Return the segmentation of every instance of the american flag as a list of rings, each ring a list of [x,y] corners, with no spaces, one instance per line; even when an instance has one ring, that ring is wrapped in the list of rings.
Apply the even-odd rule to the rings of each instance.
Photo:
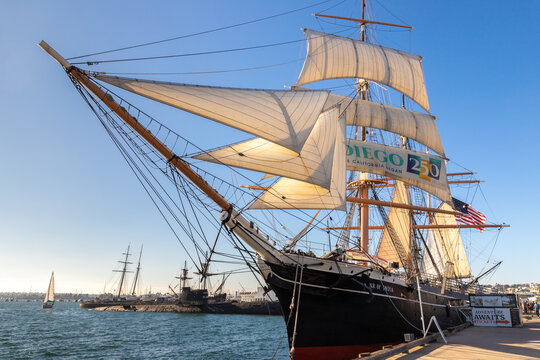
[[[453,208],[464,215],[455,215],[456,220],[463,223],[471,225],[486,225],[486,216],[472,208],[471,206],[455,198],[452,198],[453,204]],[[484,231],[484,227],[479,227],[475,229],[479,229],[482,233]]]

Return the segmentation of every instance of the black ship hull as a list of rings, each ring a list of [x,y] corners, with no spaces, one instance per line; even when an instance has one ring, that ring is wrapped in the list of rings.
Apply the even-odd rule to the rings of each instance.
[[[351,359],[357,357],[359,353],[376,351],[386,345],[404,342],[404,333],[412,333],[422,337],[422,326],[417,286],[409,286],[391,275],[379,277],[370,276],[370,271],[366,271],[362,274],[338,274],[306,268],[302,271],[298,267],[272,264],[267,264],[271,270],[265,273],[266,280],[279,299],[287,326],[289,348],[293,348],[294,359]],[[464,320],[455,306],[464,304],[465,295],[453,293],[440,294],[440,289],[421,285],[424,317],[427,325],[431,316],[435,316],[442,329],[462,324]],[[294,310],[290,309],[294,292]],[[293,342],[296,321],[296,335]],[[298,315],[295,321],[297,309]]]

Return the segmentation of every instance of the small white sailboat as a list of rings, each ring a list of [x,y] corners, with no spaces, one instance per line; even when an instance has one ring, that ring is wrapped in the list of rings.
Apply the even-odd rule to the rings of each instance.
[[[44,309],[49,309],[53,307],[54,303],[54,271],[51,276],[47,292],[46,293],[42,307]]]

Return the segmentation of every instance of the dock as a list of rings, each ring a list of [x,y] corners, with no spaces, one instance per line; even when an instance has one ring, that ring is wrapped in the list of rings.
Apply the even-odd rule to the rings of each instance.
[[[228,302],[196,305],[183,305],[179,303],[166,303],[156,304],[152,302],[131,302],[127,301],[123,302],[102,302],[91,301],[79,304],[81,308],[98,311],[142,312],[158,312],[183,313],[229,314],[260,315],[282,315],[281,308],[278,302],[257,301],[247,302]]]
[[[540,359],[540,320],[537,316],[524,316],[524,327],[505,328],[501,327],[470,327],[451,335],[447,336],[448,344],[446,344],[440,339],[435,343],[429,343],[424,346],[418,346],[411,349],[406,353],[391,356],[386,358],[404,360],[421,359],[425,360],[462,359],[485,359],[489,360],[510,359]]]

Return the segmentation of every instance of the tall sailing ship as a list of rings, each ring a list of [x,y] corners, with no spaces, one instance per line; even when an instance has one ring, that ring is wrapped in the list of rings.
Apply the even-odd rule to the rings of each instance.
[[[161,191],[145,173],[149,164],[162,173],[178,191],[177,220],[186,235],[194,241],[199,259],[191,258],[199,272],[204,275],[213,256],[217,256],[216,244],[219,237],[226,237],[238,250],[242,259],[260,274],[279,299],[286,324],[290,354],[293,359],[347,359],[402,341],[404,333],[425,334],[427,320],[434,316],[442,329],[462,324],[466,318],[460,307],[466,305],[467,294],[477,291],[478,277],[472,277],[459,229],[505,226],[486,224],[485,216],[451,196],[449,184],[470,182],[461,178],[471,173],[447,173],[447,157],[428,101],[420,56],[367,42],[365,29],[367,25],[402,26],[366,20],[362,5],[362,19],[335,18],[354,21],[360,25],[361,35],[356,39],[305,29],[307,55],[296,84],[287,90],[251,89],[206,86],[117,77],[81,69],[70,63],[43,41],[39,45],[62,65],[73,83],[97,116],[149,194]],[[119,95],[124,90],[243,131],[256,137],[250,140],[206,150],[201,149],[164,124],[153,118]],[[304,86],[327,79],[355,79],[355,95],[339,95],[327,90],[311,90]],[[398,107],[376,102],[376,93],[382,86],[403,94],[403,106]],[[205,168],[205,163],[218,164],[250,183],[241,185],[224,180],[223,173],[213,174]],[[302,229],[295,235],[284,235],[276,224],[283,218]],[[423,112],[405,109],[406,98],[417,104]],[[215,241],[201,234],[208,229],[200,223],[209,224],[210,234],[218,234]],[[380,234],[380,241],[376,249],[371,241]],[[262,180],[254,180],[253,172],[264,175]],[[167,198],[156,196],[157,201],[166,204]],[[371,222],[376,216],[380,220],[378,225]],[[320,248],[309,246],[318,240]]]

